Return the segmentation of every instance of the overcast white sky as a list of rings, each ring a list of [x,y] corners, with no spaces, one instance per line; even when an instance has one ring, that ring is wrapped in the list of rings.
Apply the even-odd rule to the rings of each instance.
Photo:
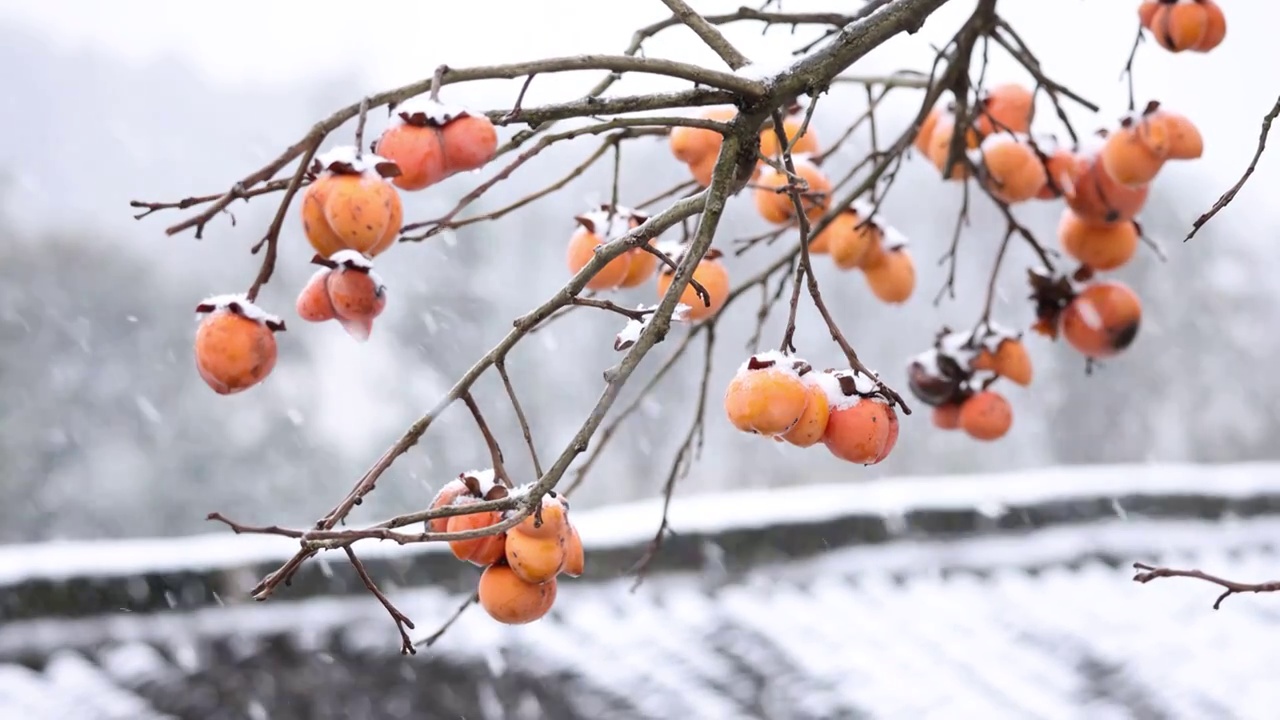
[[[304,3],[225,0],[215,3],[173,2],[169,0],[58,0],[54,2],[0,0],[0,21],[36,29],[56,45],[100,48],[133,58],[180,57],[221,81],[278,83],[346,71],[363,75],[374,89],[423,77],[439,63],[466,66],[589,52],[617,53],[628,43],[633,28],[663,17],[667,11],[658,0],[603,2],[596,0],[468,0],[457,3],[377,0],[359,3],[319,0]],[[1139,93],[1185,109],[1208,135],[1207,160],[1198,169],[1224,179],[1246,163],[1257,135],[1258,119],[1270,107],[1278,88],[1256,85],[1254,57],[1269,55],[1280,10],[1273,3],[1230,3],[1228,41],[1213,53],[1173,55],[1151,45],[1143,48],[1138,67]],[[1127,97],[1119,78],[1136,23],[1136,0],[1002,0],[1001,11],[1036,49],[1053,75],[1111,110]],[[974,1],[956,0],[939,12],[918,36],[899,38],[860,64],[868,72],[903,66],[928,67],[928,43],[942,43]],[[686,30],[671,31],[648,46],[650,54],[713,63],[717,62]],[[745,28],[733,39],[751,56],[759,59],[788,51],[795,43],[782,31],[763,37]],[[546,93],[580,92],[591,80],[580,77],[538,80],[528,100],[537,101]],[[852,0],[784,0],[790,12],[855,6]],[[993,51],[992,79],[1026,78],[999,53]],[[743,4],[743,0],[693,0],[694,7],[704,12],[727,12]],[[644,89],[648,83],[634,82],[633,89]]]

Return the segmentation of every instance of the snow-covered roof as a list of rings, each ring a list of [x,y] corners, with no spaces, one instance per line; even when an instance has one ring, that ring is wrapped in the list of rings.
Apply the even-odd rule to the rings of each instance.
[[[656,525],[655,505],[573,511],[588,550],[588,576],[564,582],[549,617],[528,626],[500,627],[478,611],[466,612],[437,645],[402,659],[393,627],[383,610],[338,563],[264,603],[200,601],[198,592],[160,612],[122,612],[106,594],[97,613],[12,613],[24,587],[72,588],[91,568],[55,573],[45,565],[42,581],[8,568],[9,597],[0,589],[0,659],[31,666],[0,665],[0,717],[72,717],[54,708],[19,712],[17,703],[102,694],[78,707],[104,707],[102,717],[206,716],[197,703],[219,702],[242,717],[524,717],[519,708],[542,708],[527,717],[704,718],[982,717],[990,718],[1266,717],[1280,695],[1269,670],[1280,662],[1280,644],[1258,640],[1280,632],[1280,612],[1269,596],[1232,597],[1215,613],[1212,587],[1191,581],[1131,582],[1133,560],[1198,568],[1250,581],[1280,576],[1280,463],[1226,466],[1162,466],[1031,471],[1001,477],[902,479],[856,485],[677,499],[665,560],[635,593],[621,572],[638,557]],[[427,636],[452,613],[474,582],[475,570],[433,551],[405,556],[397,551],[368,563],[375,577],[406,581],[388,593]],[[198,582],[200,567],[222,576],[271,559],[265,553],[203,557],[183,574],[174,548],[163,569],[150,568],[150,586]],[[461,571],[456,579],[428,574],[438,558]],[[150,709],[106,714],[108,700],[122,708],[144,701]],[[22,556],[16,551],[0,558],[0,569]]]

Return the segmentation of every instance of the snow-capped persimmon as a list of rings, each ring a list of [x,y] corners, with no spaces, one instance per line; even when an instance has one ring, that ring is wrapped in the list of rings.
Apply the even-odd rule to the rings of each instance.
[[[913,141],[913,145],[916,150],[927,157],[928,155],[932,136],[942,114],[943,111],[938,107],[934,107],[927,113],[920,126]]]
[[[433,125],[417,125],[401,122],[389,126],[377,140],[374,149],[379,155],[395,162],[401,168],[401,174],[391,180],[392,184],[404,191],[419,191],[444,180],[449,174],[446,169],[443,136],[439,128]]]
[[[1128,263],[1135,255],[1139,244],[1140,236],[1137,225],[1133,220],[1126,220],[1103,224],[1085,222],[1069,208],[1064,208],[1059,222],[1058,237],[1063,250],[1073,258],[1095,270],[1102,271],[1114,270]]]
[[[296,312],[301,319],[311,322],[322,322],[334,319],[337,316],[327,288],[327,279],[330,272],[330,268],[321,268],[310,278],[298,295],[296,302]]]
[[[449,545],[453,553],[458,559],[482,566],[488,566],[498,561],[505,555],[506,533],[498,533],[475,538],[449,541]],[[503,521],[502,513],[495,511],[481,512],[449,516],[445,522],[446,532],[452,533],[484,529],[498,524]]]
[[[572,274],[577,274],[594,259],[597,248],[613,237],[602,237],[601,231],[619,236],[631,229],[626,226],[622,226],[603,216],[601,211],[580,215],[575,218],[579,226],[570,237],[567,252],[567,267]],[[617,287],[628,278],[633,255],[627,251],[608,262],[593,276],[585,283],[585,288],[591,290],[609,290]]]
[[[699,321],[712,317],[722,309],[727,301],[730,290],[730,279],[727,269],[721,260],[722,254],[717,249],[709,249],[694,269],[692,279],[700,284],[710,297],[710,304],[705,303],[691,282],[685,287],[680,296],[679,302],[689,307],[688,317],[690,321]],[[657,281],[657,297],[664,298],[674,279],[674,272],[670,267],[663,265],[659,270]],[[669,257],[676,259],[674,255],[668,253]]]
[[[332,255],[328,261],[336,266],[326,276],[325,285],[336,318],[347,333],[360,342],[366,341],[371,334],[374,321],[385,310],[387,299],[387,290],[380,277],[373,271],[371,262],[364,256],[348,249]]]
[[[913,294],[916,283],[916,270],[913,259],[905,245],[885,249],[876,259],[875,263],[865,262],[862,268],[867,283],[872,292],[880,301],[891,304],[905,303]]]
[[[1166,154],[1168,160],[1189,160],[1201,158],[1204,148],[1203,137],[1198,128],[1190,119],[1183,115],[1160,107],[1146,117],[1148,124],[1159,127],[1158,134],[1166,138]]]
[[[466,112],[456,116],[443,125],[441,132],[444,150],[445,169],[448,174],[453,174],[480,169],[494,157],[498,146],[498,139],[495,127],[485,115]]]
[[[1010,430],[1013,422],[1012,406],[1004,396],[994,391],[984,390],[972,395],[961,403],[958,417],[960,429],[972,438],[983,441],[993,441],[1002,437]]]
[[[761,170],[754,193],[757,210],[763,219],[774,224],[784,224],[796,217],[796,208],[790,191],[785,189],[789,183],[788,175],[766,165]],[[806,187],[802,190],[801,203],[812,221],[823,215],[830,204],[831,183],[825,173],[805,157],[793,157],[797,177],[804,181]]]
[[[539,520],[539,513],[530,514],[508,531],[505,549],[506,561],[515,573],[528,583],[542,583],[553,579],[561,572],[567,558],[569,531],[565,508],[557,497],[543,496]]]
[[[808,395],[807,403],[804,410],[794,425],[787,431],[778,437],[789,444],[799,447],[810,447],[820,442],[825,432],[830,412],[827,389],[817,379],[818,373],[809,372],[802,376]]]
[[[845,270],[853,269],[861,266],[870,248],[882,240],[882,231],[873,223],[863,223],[863,219],[855,210],[847,210],[834,217],[824,230],[816,236],[810,247],[810,252],[815,252],[814,246],[821,242],[831,257],[833,264],[838,268]]]
[[[578,577],[585,571],[585,551],[581,538],[577,529],[572,523],[568,523],[567,529],[566,552],[562,573],[571,577]]]
[[[981,177],[988,190],[998,199],[1010,204],[1023,202],[1037,196],[1047,183],[1046,167],[1025,137],[1006,132],[996,132],[986,136],[979,147]]]
[[[836,373],[836,379],[840,386],[840,391],[831,393],[831,415],[827,420],[827,429],[821,438],[828,451],[839,459],[861,465],[873,465],[886,459],[897,443],[897,412],[880,397],[868,394],[874,391],[874,384],[869,379],[847,373]]]
[[[793,155],[814,154],[821,152],[817,136],[812,125],[803,128],[802,134],[803,117],[793,115],[784,119],[783,129]],[[781,151],[775,129],[771,126],[760,132],[760,153],[768,158],[777,159],[781,157]]]
[[[960,405],[955,403],[947,403],[933,408],[931,419],[935,427],[945,430],[957,430],[960,426]]]
[[[1099,159],[1105,172],[1118,183],[1132,187],[1138,187],[1149,183],[1158,175],[1168,156],[1167,128],[1163,125],[1151,122],[1145,117],[1129,117],[1123,120],[1121,126],[1109,133],[1099,155]]]
[[[994,353],[984,346],[970,363],[971,369],[992,372],[1022,386],[1029,386],[1033,377],[1033,366],[1030,356],[1021,340],[1015,337],[1007,337],[999,340]]]
[[[441,487],[430,503],[429,508],[433,510],[450,505],[460,498],[470,494],[470,489],[461,478],[455,478]],[[448,517],[442,517],[429,519],[426,524],[428,532],[442,533],[447,532]]]
[[[1067,306],[1060,316],[1061,334],[1071,346],[1087,357],[1097,359],[1112,357],[1131,346],[1140,329],[1142,310],[1140,298],[1127,285],[1114,281],[1101,281],[1087,284]]]
[[[479,603],[491,617],[499,622],[510,625],[526,624],[537,620],[546,615],[554,604],[557,594],[557,584],[554,579],[544,583],[530,583],[522,579],[507,565],[495,564],[486,568],[480,578],[477,591]]]
[[[974,123],[976,130],[984,136],[999,132],[1028,133],[1034,117],[1034,94],[1032,90],[1016,83],[1005,83],[986,88],[981,98],[982,108]]]
[[[768,436],[782,435],[794,428],[804,414],[809,402],[809,387],[801,378],[801,371],[809,367],[775,351],[751,356],[737,371],[727,386],[723,400],[727,418],[740,431]]]
[[[710,129],[685,126],[676,126],[671,129],[669,135],[669,143],[672,154],[676,159],[692,168],[697,166],[706,168],[707,182],[702,182],[703,187],[709,184],[710,170],[714,165],[720,150],[723,138],[720,133]],[[728,122],[737,116],[737,110],[733,108],[718,107],[705,110],[697,116],[702,119],[718,122]]]
[[[1227,30],[1226,18],[1222,9],[1214,0],[1198,0],[1207,13],[1205,31],[1199,42],[1190,49],[1195,52],[1205,53],[1211,51],[1217,47],[1224,41]]]
[[[273,333],[284,329],[284,323],[274,316],[266,313],[241,296],[219,296],[207,299],[197,306],[196,311],[202,315],[195,337],[194,350],[198,374],[217,394],[224,395],[239,393],[263,381],[275,367],[279,350]]]
[[[1083,168],[1075,187],[1075,193],[1066,195],[1065,200],[1069,208],[1083,220],[1093,223],[1108,223],[1135,219],[1145,206],[1150,192],[1150,184],[1133,187],[1121,184],[1109,175],[1098,158],[1094,156],[1082,158]]]
[[[1162,47],[1172,52],[1180,52],[1196,48],[1203,40],[1209,28],[1210,18],[1202,0],[1191,0],[1175,2],[1161,2],[1152,17],[1150,29],[1157,43]]]
[[[349,249],[372,257],[384,251],[393,244],[400,231],[403,220],[403,209],[399,195],[386,178],[395,178],[402,172],[397,164],[383,157],[361,153],[353,146],[339,146],[317,157],[310,169],[316,177],[301,194],[300,211],[305,235],[312,246],[324,258],[344,249]]]

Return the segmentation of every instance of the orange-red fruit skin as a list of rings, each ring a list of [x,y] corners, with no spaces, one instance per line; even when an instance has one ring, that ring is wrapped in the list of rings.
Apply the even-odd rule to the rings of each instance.
[[[972,438],[983,441],[993,441],[1004,436],[1012,426],[1013,419],[1011,404],[1001,395],[989,389],[973,394],[960,405],[959,420],[960,428]]]
[[[442,133],[438,127],[403,124],[389,127],[376,142],[375,153],[396,163],[402,173],[389,181],[397,187],[406,191],[418,191],[444,180],[448,175],[445,163],[445,153]]]
[[[1127,285],[1113,281],[1093,282],[1081,290],[1061,314],[1060,321],[1061,334],[1073,348],[1090,358],[1103,359],[1119,354],[1133,343],[1140,329],[1142,309],[1140,299]]]
[[[498,144],[496,129],[491,121],[483,115],[465,115],[454,119],[444,125],[441,131],[444,149],[445,170],[450,174],[476,170],[488,163],[495,155]]]
[[[327,280],[330,269],[322,269],[312,276],[300,292],[296,302],[296,311],[301,319],[311,322],[322,322],[334,319],[336,315],[327,287]]]
[[[265,379],[275,367],[278,351],[273,331],[262,323],[225,310],[219,310],[205,316],[198,327],[195,340],[195,354],[198,374],[219,395],[230,395],[244,391]]]
[[[878,401],[863,399],[848,407],[832,409],[823,439],[824,444],[833,455],[848,462],[866,465],[878,464],[888,456],[896,444],[898,433],[898,419],[892,407]]]
[[[695,267],[692,278],[703,286],[710,298],[710,305],[706,304],[691,282],[682,292],[679,301],[690,308],[688,315],[690,320],[695,322],[712,317],[724,307],[730,291],[730,281],[727,269],[719,259],[704,259]],[[664,272],[657,276],[657,297],[662,298],[670,288],[675,275]]]
[[[539,584],[531,584],[519,578],[510,567],[501,564],[488,566],[482,574],[477,589],[479,604],[496,621],[511,625],[527,624],[544,617],[554,604],[557,594],[557,584],[555,580]]]

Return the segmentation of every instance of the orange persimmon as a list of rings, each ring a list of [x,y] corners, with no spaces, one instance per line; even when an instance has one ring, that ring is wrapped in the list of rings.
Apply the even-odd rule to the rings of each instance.
[[[311,277],[300,292],[295,303],[296,311],[301,319],[311,322],[322,322],[334,319],[337,316],[327,288],[327,279],[330,272],[330,268],[321,268]]]
[[[504,557],[507,536],[504,532],[475,538],[449,541],[449,545],[453,553],[458,559],[482,566],[489,566]],[[451,533],[478,530],[496,525],[503,520],[502,513],[495,511],[484,511],[475,513],[456,515],[448,517],[445,524],[446,531]]]
[[[891,304],[903,304],[912,296],[916,283],[916,270],[913,258],[904,245],[885,249],[875,257],[875,262],[865,262],[862,268],[865,279],[871,291],[880,301]]]
[[[518,576],[509,566],[497,564],[488,566],[480,577],[477,591],[479,603],[492,618],[502,623],[512,625],[526,624],[544,617],[554,604],[557,594],[557,585],[554,579],[544,583],[529,583]]]
[[[1024,137],[1005,132],[989,134],[982,142],[978,151],[981,159],[980,176],[986,187],[994,197],[1008,204],[1020,203],[1036,197],[1047,184],[1047,175],[1045,165]]]
[[[718,132],[709,129],[685,126],[678,126],[671,129],[669,135],[669,145],[673,156],[693,169],[697,166],[706,169],[707,182],[701,182],[704,186],[709,184],[710,171],[719,153],[723,138]],[[737,109],[718,107],[705,110],[697,116],[702,119],[719,122],[728,122],[737,116]],[[695,169],[695,178],[699,174]]]
[[[1142,310],[1140,298],[1127,286],[1114,280],[1090,283],[1070,302],[1060,316],[1061,333],[1071,346],[1087,357],[1097,359],[1114,356],[1132,345],[1140,329]]]
[[[971,362],[970,367],[974,370],[989,371],[1006,378],[1019,385],[1025,386],[1030,385],[1033,377],[1033,368],[1030,356],[1021,340],[1015,337],[1006,337],[999,340],[994,354],[984,346]]]
[[[754,194],[756,207],[762,218],[773,224],[784,224],[796,217],[796,207],[790,191],[784,190],[789,184],[788,175],[766,165],[761,171]],[[793,158],[796,176],[803,180],[806,186],[801,192],[801,203],[811,220],[815,220],[824,214],[830,203],[831,184],[825,173],[816,165],[804,158]]]
[[[972,395],[961,403],[958,417],[960,429],[974,439],[985,441],[993,441],[1002,437],[1010,430],[1013,422],[1012,407],[1004,396],[994,391],[984,390]]]
[[[1032,90],[1016,83],[1005,83],[987,88],[980,99],[982,107],[974,123],[975,129],[980,135],[984,136],[999,132],[1028,133],[1034,117],[1034,94]]]
[[[769,436],[782,435],[793,429],[805,413],[810,398],[809,389],[789,359],[779,353],[773,352],[753,356],[740,367],[728,384],[723,401],[726,415],[735,428],[745,432]]]
[[[234,296],[208,298],[197,306],[196,311],[203,315],[196,332],[194,344],[195,360],[198,374],[217,394],[224,395],[239,393],[263,381],[274,370],[279,350],[273,333],[284,329],[284,322],[262,311],[246,299]]]
[[[825,432],[830,412],[826,389],[815,378],[815,373],[810,372],[800,377],[806,387],[808,399],[804,410],[791,428],[778,437],[789,444],[799,447],[809,447],[820,442]]]
[[[706,304],[691,282],[685,287],[680,296],[679,302],[690,308],[688,315],[690,321],[698,321],[712,317],[722,309],[730,292],[730,279],[727,269],[721,260],[722,254],[717,250],[711,248],[693,270],[692,279],[696,281],[706,290],[711,304]],[[665,296],[674,278],[674,270],[664,265],[659,270],[657,281],[657,295],[660,299]]]
[[[1102,271],[1114,270],[1128,263],[1135,255],[1139,244],[1140,236],[1136,223],[1130,219],[1104,224],[1085,222],[1069,208],[1064,208],[1058,228],[1058,238],[1063,250],[1073,258],[1095,270]]]

